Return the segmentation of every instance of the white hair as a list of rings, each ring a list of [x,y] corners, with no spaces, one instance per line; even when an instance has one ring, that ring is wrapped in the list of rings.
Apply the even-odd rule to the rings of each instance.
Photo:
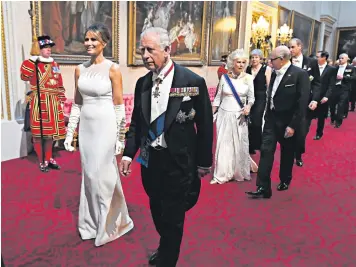
[[[356,56],[352,61],[352,62],[356,62]]]
[[[165,49],[166,47],[170,47],[170,43],[171,44],[169,36],[168,31],[162,28],[158,27],[149,27],[151,28],[147,28],[144,32],[142,32],[140,36],[140,40],[142,40],[142,38],[148,34],[156,34],[159,38],[159,44],[162,49]]]
[[[249,58],[248,54],[245,53],[243,49],[237,49],[230,53],[227,59],[227,66],[228,70],[232,70],[234,66],[234,60],[238,59],[245,60],[246,60],[246,64],[245,67],[247,67]]]
[[[250,54],[251,58],[253,56],[259,56],[261,60],[262,58],[263,60],[263,52],[259,49],[254,49]]]
[[[344,53],[343,53],[339,55],[339,59],[341,57],[346,57],[346,59],[350,59],[349,58],[348,54]]]

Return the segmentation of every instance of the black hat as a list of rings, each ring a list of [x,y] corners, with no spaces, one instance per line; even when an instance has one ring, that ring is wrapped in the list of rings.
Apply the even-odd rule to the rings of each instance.
[[[39,36],[37,39],[37,40],[39,44],[40,49],[42,49],[47,46],[53,47],[54,45],[55,47],[55,43],[51,40],[50,36],[44,35],[46,36]]]
[[[221,58],[220,62],[221,61],[222,62],[226,62],[227,60],[228,55],[222,55]]]

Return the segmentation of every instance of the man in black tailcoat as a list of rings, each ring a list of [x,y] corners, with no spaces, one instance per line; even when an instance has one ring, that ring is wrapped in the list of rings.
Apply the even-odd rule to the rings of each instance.
[[[317,120],[318,120],[317,124],[316,135],[313,140],[320,140],[322,137],[325,124],[325,120],[328,115],[329,102],[329,98],[331,101],[333,92],[335,87],[336,79],[336,70],[334,67],[327,64],[327,61],[329,57],[329,53],[325,51],[319,51],[317,54],[318,66],[319,66],[321,86],[320,87],[320,96],[321,100],[317,107],[315,111]]]
[[[299,130],[306,114],[309,101],[310,87],[309,77],[306,71],[292,65],[290,61],[290,50],[285,46],[279,46],[271,52],[271,61],[275,71],[272,73],[271,80],[268,90],[266,111],[265,116],[265,122],[262,137],[261,155],[259,165],[256,184],[258,190],[246,192],[249,196],[268,198],[272,197],[271,180],[271,174],[277,142],[281,144],[281,155],[279,176],[280,182],[277,188],[278,191],[283,191],[289,188],[292,178],[292,171],[294,163],[294,154],[296,146],[296,137],[295,133]]]
[[[309,105],[306,109],[306,115],[305,120],[301,123],[301,127],[296,133],[296,139],[297,145],[295,155],[296,165],[302,168],[303,164],[302,156],[305,152],[306,140],[310,127],[312,119],[316,117],[316,113],[313,111],[316,109],[319,102],[321,100],[320,95],[320,74],[318,65],[317,60],[307,57],[302,54],[303,48],[303,44],[300,39],[296,38],[292,38],[289,43],[289,47],[292,57],[291,61],[293,65],[302,69],[307,72],[309,77],[310,83],[309,101]]]
[[[144,65],[150,72],[138,80],[136,84],[132,120],[126,138],[126,146],[120,166],[120,173],[125,176],[130,173],[130,163],[140,148],[140,153],[137,160],[141,165],[141,175],[144,188],[149,198],[151,213],[156,229],[160,236],[160,242],[158,248],[150,257],[149,264],[163,267],[175,267],[178,260],[183,233],[183,228],[186,211],[193,207],[198,199],[201,185],[200,178],[209,173],[212,161],[213,125],[212,109],[206,84],[204,79],[191,71],[173,62],[170,58],[170,43],[167,31],[160,28],[151,27],[142,33],[140,49]]]

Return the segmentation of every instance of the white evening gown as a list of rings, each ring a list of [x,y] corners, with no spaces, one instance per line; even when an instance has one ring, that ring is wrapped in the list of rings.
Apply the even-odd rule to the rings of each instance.
[[[78,226],[80,234],[83,240],[95,238],[95,246],[101,246],[118,238],[132,229],[134,225],[129,215],[119,175],[116,157],[114,156],[117,131],[116,118],[112,97],[112,86],[108,71],[114,62],[105,59],[102,63],[90,65],[89,61],[80,65],[80,76],[78,82],[78,88],[83,99],[83,103],[80,116],[79,135],[79,142],[82,170],[82,179],[79,210],[79,219]]]
[[[244,116],[240,107],[224,77],[222,75],[219,85],[218,91],[212,106],[218,106],[216,123],[217,135],[216,133],[217,140],[215,156],[215,165],[213,178],[213,182],[221,184],[225,183],[231,180],[242,181],[247,180],[251,180],[250,172],[253,162],[249,154],[249,149],[248,126]],[[254,104],[254,94],[253,77],[248,74],[242,74],[236,79],[230,78],[242,102],[245,104],[247,99],[251,106]]]

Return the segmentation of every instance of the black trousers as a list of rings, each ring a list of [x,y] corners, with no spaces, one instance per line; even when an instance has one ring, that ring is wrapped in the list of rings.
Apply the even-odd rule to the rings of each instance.
[[[341,125],[342,124],[344,115],[348,115],[346,114],[348,113],[345,114],[345,107],[346,105],[348,109],[349,90],[342,90],[341,86],[336,86],[336,89],[331,101],[330,106],[331,119],[333,122],[334,120],[337,125]]]
[[[351,103],[350,110],[353,111],[355,110],[356,96],[356,85],[354,85],[350,92],[350,96],[349,101]]]
[[[326,103],[322,104],[319,103],[316,111],[317,125],[316,135],[321,136],[323,135],[323,132],[325,124],[325,119],[327,118],[329,106],[327,101]]]
[[[295,135],[289,138],[284,138],[284,136],[287,125],[278,119],[278,115],[273,111],[267,111],[265,118],[265,123],[262,136],[261,154],[257,176],[256,185],[264,188],[268,190],[271,189],[271,177],[270,177],[273,165],[274,159],[274,155],[276,150],[277,142],[280,143],[281,148],[279,177],[281,182],[290,183],[292,179],[292,172],[294,161],[294,156],[296,140],[296,136]]]
[[[170,154],[168,149],[156,150],[150,147],[149,156],[148,168],[142,167],[141,170],[143,185],[146,192],[149,197],[150,208],[155,227],[160,236],[159,250],[160,256],[160,260],[157,266],[171,267],[175,267],[178,260],[183,234],[183,230],[186,211],[195,205],[199,196],[200,188],[200,180],[197,176],[196,167],[193,171],[193,167],[180,167],[175,160]]]
[[[309,109],[308,109],[306,117],[302,119],[300,126],[300,127],[296,132],[295,130],[296,142],[295,155],[295,159],[300,160],[302,156],[302,154],[304,154],[306,150],[306,139],[309,132],[312,120],[315,116],[317,114]]]

